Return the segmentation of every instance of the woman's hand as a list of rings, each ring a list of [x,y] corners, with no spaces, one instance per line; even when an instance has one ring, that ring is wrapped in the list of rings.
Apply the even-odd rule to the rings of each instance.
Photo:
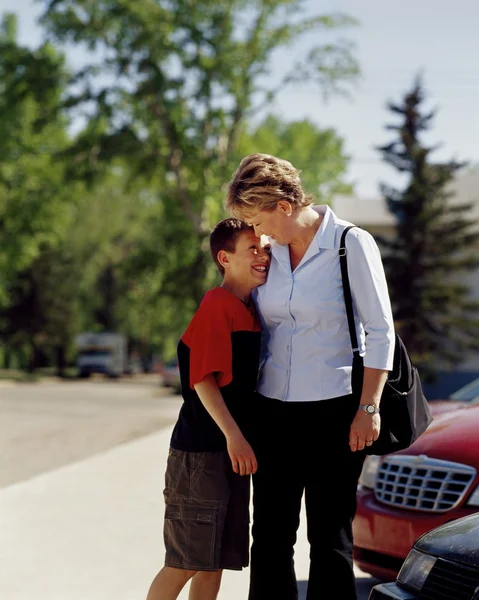
[[[352,451],[360,451],[369,446],[378,439],[381,425],[381,421],[379,413],[375,413],[371,414],[358,409],[350,428],[350,437],[349,444]],[[368,367],[364,367],[364,371],[362,392],[360,400],[360,405],[372,405],[379,407],[381,397],[388,375],[388,371],[376,369]]]
[[[349,443],[350,447],[353,452],[362,450],[366,447],[370,446],[373,442],[377,440],[379,435],[381,423],[380,415],[377,413],[373,414],[369,414],[361,410],[358,410],[351,425],[350,432]]]
[[[242,475],[247,475],[256,473],[258,466],[255,455],[250,445],[241,433],[236,435],[227,437],[227,450],[232,463],[233,471]]]

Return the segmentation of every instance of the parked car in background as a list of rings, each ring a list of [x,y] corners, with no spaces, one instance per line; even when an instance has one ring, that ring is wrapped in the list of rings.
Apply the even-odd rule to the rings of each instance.
[[[384,457],[371,456],[366,459],[357,493],[357,512],[353,524],[355,544],[355,560],[362,570],[382,580],[394,581],[410,549],[419,537],[430,530],[453,520],[479,511],[479,404],[437,415],[425,433],[409,448]]]
[[[379,584],[373,587],[368,600],[479,600],[479,512],[453,521],[434,529],[420,537],[411,549],[399,573],[395,583]]]
[[[175,359],[165,363],[161,369],[162,381],[163,386],[167,387],[172,388],[174,392],[178,394],[181,393],[181,384],[179,367],[177,359]]]
[[[88,377],[92,374],[99,373],[104,374],[110,377],[119,377],[128,372],[127,338],[123,334],[112,332],[84,332],[77,335],[75,339],[75,344],[77,351],[77,358],[76,363],[80,377]]]
[[[434,399],[430,400],[428,399],[433,415],[437,415],[450,410],[454,410],[459,407],[468,405],[479,404],[479,378],[476,378],[471,382],[464,386],[463,386],[453,393],[448,398],[440,399]]]

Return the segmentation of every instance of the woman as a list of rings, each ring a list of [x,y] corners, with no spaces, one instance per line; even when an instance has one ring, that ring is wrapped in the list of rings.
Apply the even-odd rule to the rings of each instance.
[[[357,599],[352,556],[352,522],[356,508],[356,489],[364,458],[364,448],[378,438],[380,428],[379,403],[388,372],[392,367],[394,347],[394,329],[386,281],[379,251],[371,235],[357,227],[347,234],[348,265],[358,336],[364,361],[364,376],[361,394],[352,395],[351,378],[352,352],[343,295],[339,260],[340,234],[351,224],[338,218],[328,206],[314,206],[312,198],[303,191],[298,171],[290,162],[266,154],[253,154],[243,159],[230,183],[226,205],[228,212],[252,225],[257,236],[270,236],[272,258],[267,283],[257,290],[255,299],[265,332],[265,354],[258,382],[258,428],[254,445],[259,467],[254,479],[254,513],[251,561],[250,600],[294,600],[298,598],[293,557],[303,492],[305,496],[308,540],[310,544],[310,568],[307,600],[329,599],[353,600]]]

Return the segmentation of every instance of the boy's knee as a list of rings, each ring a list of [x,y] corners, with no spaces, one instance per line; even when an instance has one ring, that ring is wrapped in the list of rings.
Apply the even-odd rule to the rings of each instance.
[[[221,568],[220,570],[214,571],[198,571],[196,575],[197,580],[198,579],[202,579],[210,581],[221,579],[223,571]]]
[[[180,580],[188,581],[198,573],[198,571],[194,570],[183,569],[169,566],[164,566],[163,571],[173,578]]]

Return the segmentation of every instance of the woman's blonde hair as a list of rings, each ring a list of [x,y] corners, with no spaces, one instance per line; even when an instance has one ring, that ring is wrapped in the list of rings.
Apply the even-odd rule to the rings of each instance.
[[[305,207],[314,203],[311,196],[303,191],[299,175],[300,171],[293,166],[289,161],[266,154],[255,153],[244,157],[229,184],[225,207],[230,214],[237,218],[245,218],[251,214],[264,210],[274,210],[279,200],[287,200],[295,209]]]

